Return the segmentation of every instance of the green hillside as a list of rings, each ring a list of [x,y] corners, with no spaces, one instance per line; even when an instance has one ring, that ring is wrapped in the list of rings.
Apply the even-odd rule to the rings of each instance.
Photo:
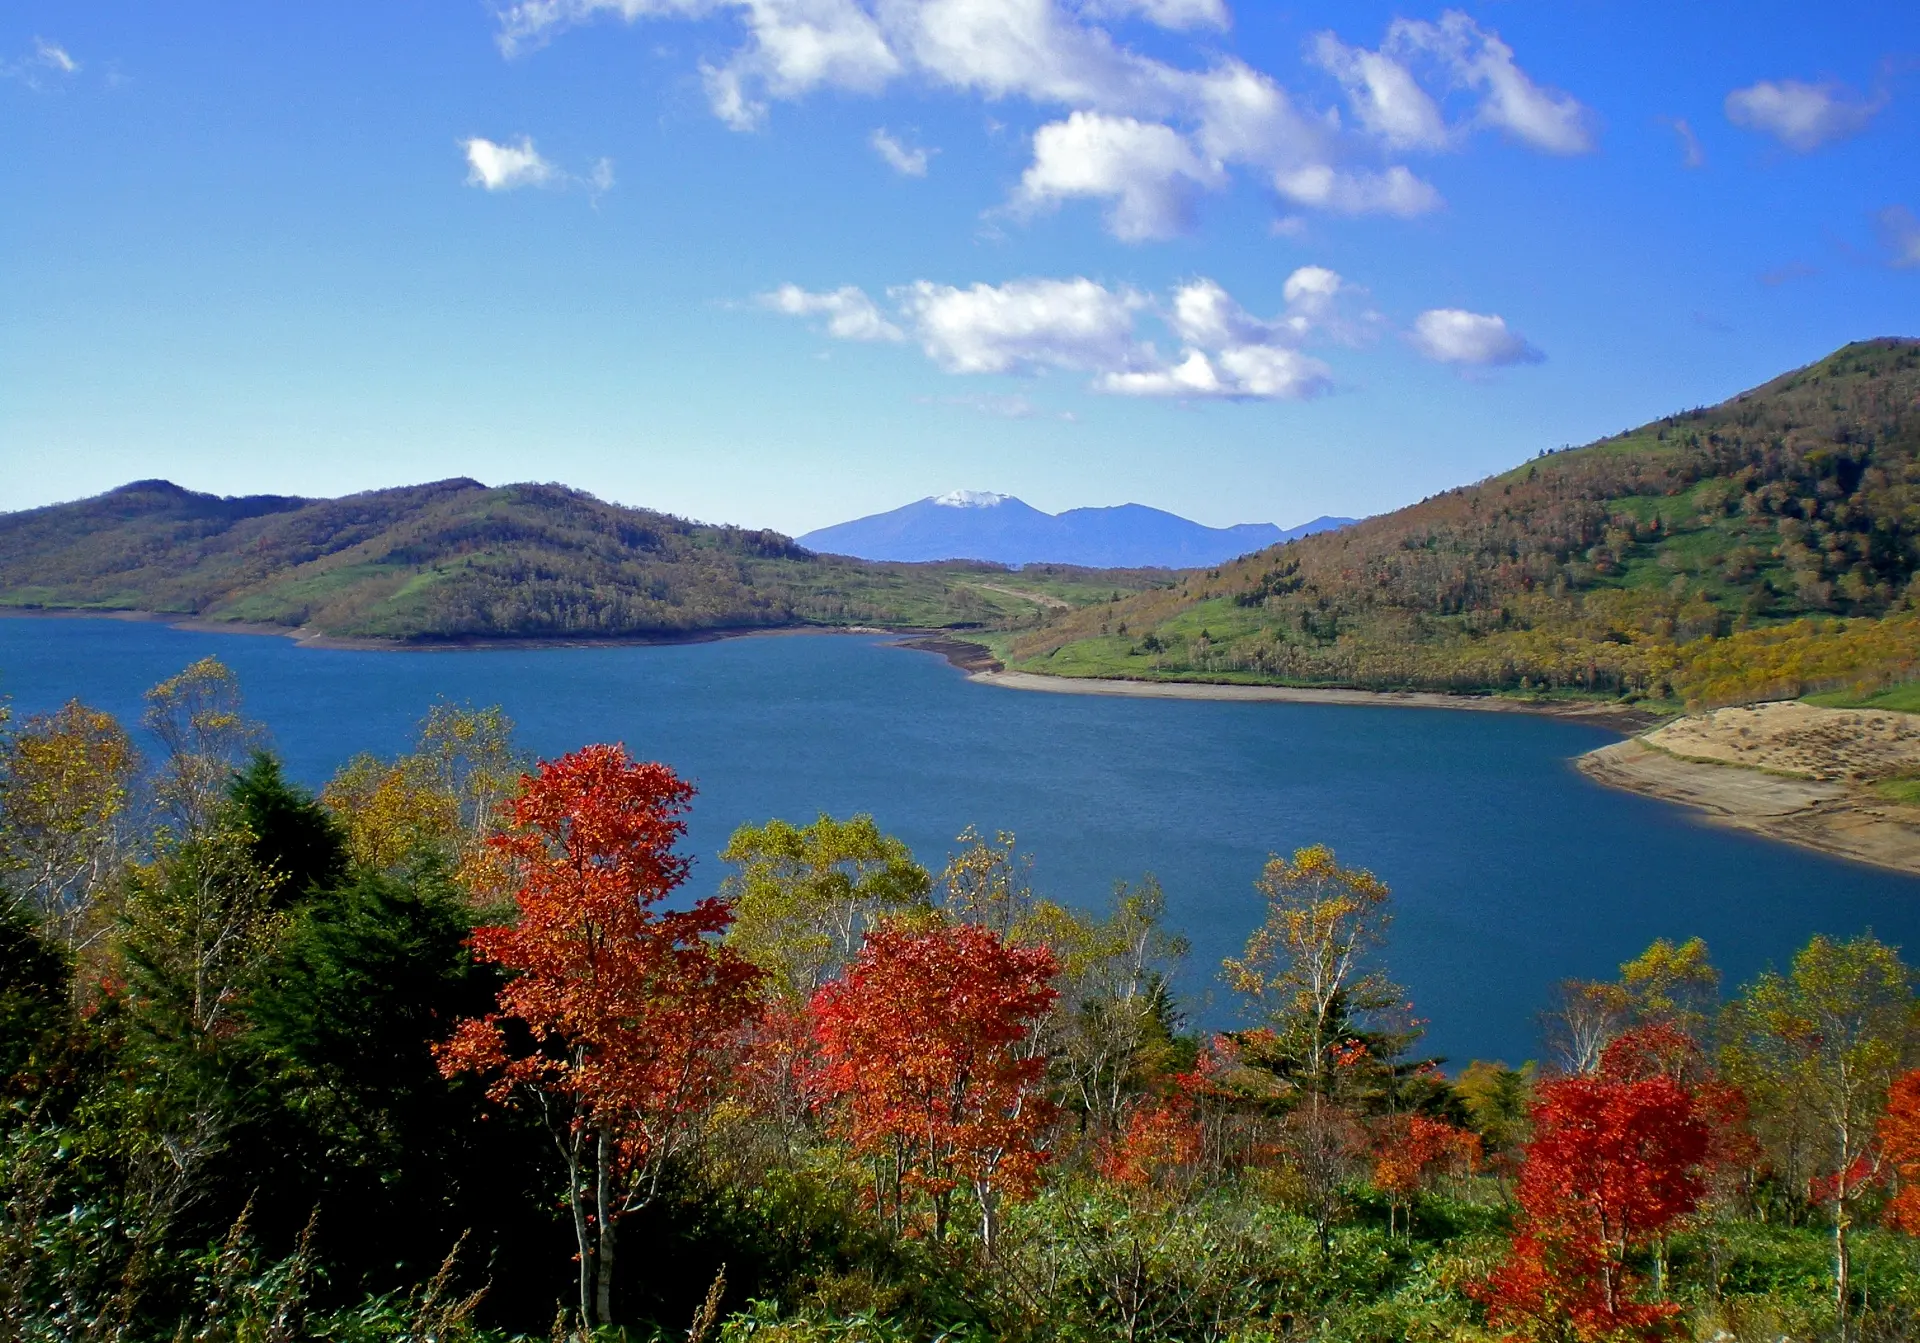
[[[1057,674],[1465,690],[1572,691],[1723,702],[1857,681],[1874,686],[1914,671],[1920,636],[1920,340],[1863,341],[1715,407],[1689,411],[1577,449],[1543,455],[1509,472],[1334,533],[1307,538],[1109,605],[1081,608],[1006,645],[1012,666]]]
[[[425,641],[475,638],[672,636],[714,629],[862,625],[970,628],[1033,625],[1061,603],[1100,601],[1169,579],[1165,571],[1099,571],[1039,566],[1016,573],[988,564],[876,564],[812,554],[778,533],[698,524],[665,514],[617,506],[560,486],[524,484],[493,488],[460,479],[326,500],[265,496],[226,498],[191,492],[164,481],[141,481],[92,499],[0,516],[0,607],[137,611],[310,628],[330,635]]]

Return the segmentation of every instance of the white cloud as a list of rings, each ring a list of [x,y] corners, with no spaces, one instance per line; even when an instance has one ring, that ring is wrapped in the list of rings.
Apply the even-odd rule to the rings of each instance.
[[[1706,157],[1703,147],[1696,133],[1686,119],[1676,118],[1668,122],[1680,142],[1683,166],[1689,169],[1697,169],[1706,165]]]
[[[900,318],[890,322],[857,287],[815,294],[790,285],[760,297],[761,306],[793,316],[828,316],[828,333],[847,339],[903,339],[903,327],[937,366],[954,374],[1029,374],[1064,371],[1087,374],[1093,391],[1126,396],[1241,399],[1304,399],[1331,387],[1331,369],[1301,347],[1315,339],[1348,340],[1375,318],[1371,313],[1358,323],[1338,311],[1347,297],[1359,293],[1332,270],[1310,265],[1296,270],[1284,284],[1285,309],[1271,320],[1254,317],[1212,279],[1199,278],[1178,287],[1163,306],[1132,290],[1111,288],[1089,279],[1029,279],[961,288],[924,281],[889,291]],[[1038,413],[1024,397],[971,396],[934,399],[1018,419]],[[1139,334],[1139,319],[1153,312],[1181,348],[1169,359]]]
[[[917,177],[926,177],[931,151],[925,148],[909,147],[882,127],[872,133],[869,143],[882,160],[902,175]]]
[[[1110,232],[1126,242],[1168,238],[1184,232],[1190,220],[1192,198],[1197,190],[1224,186],[1225,175],[1220,166],[1199,156],[1184,136],[1164,124],[1076,111],[1065,121],[1042,126],[1034,135],[1034,160],[1022,178],[1018,199],[1025,208],[1046,208],[1070,197],[1092,197],[1111,201],[1107,219]]]
[[[1299,204],[1343,214],[1417,214],[1439,207],[1439,193],[1403,167],[1372,162],[1381,151],[1446,148],[1460,140],[1410,62],[1477,96],[1477,120],[1556,153],[1590,149],[1586,110],[1568,95],[1541,88],[1519,69],[1509,46],[1462,14],[1449,12],[1437,23],[1395,23],[1380,51],[1346,46],[1329,33],[1316,40],[1314,57],[1344,84],[1358,131],[1344,131],[1337,111],[1303,106],[1269,74],[1196,43],[1186,64],[1129,47],[1103,24],[1138,19],[1171,31],[1221,29],[1231,22],[1223,0],[519,0],[500,15],[499,41],[509,55],[532,48],[567,27],[606,17],[635,21],[737,16],[745,36],[732,53],[700,67],[714,112],[738,130],[761,125],[771,103],[827,88],[871,95],[902,79],[994,100],[1014,98],[1065,112],[1035,135],[1034,157],[1011,204],[1028,211],[1077,196],[1105,200],[1109,229],[1128,239],[1164,238],[1183,230],[1198,193],[1222,188],[1242,168]],[[894,139],[897,157],[875,136],[874,149],[904,171],[913,172],[918,151]]]
[[[1803,154],[1863,130],[1887,102],[1884,93],[1870,100],[1835,83],[1811,84],[1791,79],[1779,81],[1761,81],[1728,94],[1723,107],[1730,122],[1743,128],[1772,135],[1789,148]]]
[[[1406,66],[1383,53],[1345,45],[1331,31],[1318,34],[1309,50],[1314,61],[1339,81],[1360,124],[1393,149],[1442,149],[1453,140],[1436,103],[1420,86]]]
[[[1539,362],[1545,357],[1510,328],[1501,316],[1454,309],[1431,309],[1418,314],[1410,334],[1410,341],[1422,355],[1437,362],[1483,367]]]
[[[1876,218],[1882,241],[1889,254],[1889,265],[1898,268],[1920,267],[1920,221],[1906,206],[1894,205],[1879,212]]]
[[[736,130],[753,129],[764,119],[769,99],[795,99],[823,86],[865,93],[876,93],[901,71],[901,64],[874,18],[851,0],[748,0],[740,5],[750,42],[722,66],[703,66],[702,71],[715,113]],[[701,9],[719,9],[722,5],[705,4]]]
[[[841,339],[863,341],[900,341],[906,338],[903,331],[884,317],[871,299],[857,286],[847,286],[828,292],[809,292],[791,283],[759,297],[762,306],[790,316],[824,316],[827,320],[826,333]]]
[[[529,186],[548,186],[564,180],[564,175],[538,153],[529,137],[522,136],[517,144],[500,144],[481,137],[474,137],[461,142],[469,165],[467,183],[491,191],[511,190]]]
[[[1399,164],[1381,172],[1337,169],[1327,164],[1311,164],[1292,171],[1283,171],[1275,176],[1275,188],[1290,201],[1335,213],[1353,215],[1384,213],[1406,218],[1440,209],[1444,202],[1435,188]]]
[[[15,60],[0,60],[0,79],[16,79],[33,91],[42,92],[58,86],[59,82],[78,74],[82,67],[62,44],[40,37],[34,37],[32,53]]]
[[[1223,0],[1084,0],[1080,12],[1092,18],[1117,18],[1138,17],[1165,29],[1184,30],[1204,28],[1227,29],[1232,21]]]
[[[1456,87],[1479,94],[1475,123],[1501,130],[1536,149],[1563,155],[1587,153],[1595,147],[1590,125],[1591,113],[1571,95],[1539,86],[1515,63],[1513,50],[1496,33],[1483,28],[1463,12],[1447,10],[1436,23],[1398,18],[1390,27],[1382,49],[1407,59],[1425,58],[1437,62]]]
[[[1092,372],[1138,366],[1152,357],[1134,336],[1134,313],[1146,300],[1129,290],[1114,291],[1086,278],[1015,280],[999,286],[976,284],[966,289],[921,281],[894,292],[929,358],[951,373],[1029,372],[1049,368]]]
[[[35,51],[35,59],[41,66],[64,75],[71,75],[77,73],[81,67],[62,45],[37,37],[34,39]]]

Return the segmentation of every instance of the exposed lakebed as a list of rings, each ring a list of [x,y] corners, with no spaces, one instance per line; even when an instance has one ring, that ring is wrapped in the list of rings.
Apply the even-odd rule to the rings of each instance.
[[[1576,772],[1571,758],[1618,737],[1601,727],[1551,717],[1386,707],[1023,694],[972,682],[941,659],[864,636],[770,637],[648,647],[559,647],[416,653],[316,650],[283,639],[190,632],[151,622],[0,618],[0,689],[20,712],[44,711],[73,695],[135,721],[143,689],[209,652],[231,664],[295,776],[316,786],[355,751],[396,752],[435,697],[506,706],[528,750],[551,755],[599,739],[669,763],[700,787],[687,847],[698,859],[693,884],[708,890],[723,874],[713,855],[740,821],[868,810],[936,867],[964,824],[1017,831],[1043,894],[1097,907],[1115,879],[1157,872],[1167,890],[1173,921],[1195,944],[1182,987],[1205,1025],[1231,1025],[1235,1012],[1212,970],[1260,918],[1251,883],[1268,852],[1321,841],[1393,886],[1398,912],[1387,961],[1429,1023],[1428,1046],[1455,1059],[1536,1054],[1534,1019],[1556,978],[1607,974],[1655,937],[1705,936],[1733,979],[1786,958],[1814,932],[1874,932],[1920,953],[1920,881],[1709,826],[1684,809],[1598,786]]]

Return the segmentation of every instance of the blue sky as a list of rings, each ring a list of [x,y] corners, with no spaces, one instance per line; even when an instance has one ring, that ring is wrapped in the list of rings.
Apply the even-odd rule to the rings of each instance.
[[[331,494],[452,476],[563,481],[624,503],[797,532],[960,486],[1009,491],[1046,510],[1139,500],[1216,524],[1379,512],[1555,447],[1728,395],[1857,338],[1920,331],[1920,13],[1907,5],[1543,3],[1257,5],[1219,0],[583,0],[313,6],[12,0],[0,21],[0,510],[42,505],[151,475],[216,492]]]

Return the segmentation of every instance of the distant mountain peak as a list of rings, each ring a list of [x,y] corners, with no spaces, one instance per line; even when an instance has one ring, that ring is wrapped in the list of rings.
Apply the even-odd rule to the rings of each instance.
[[[969,559],[1013,565],[1048,563],[1100,568],[1205,568],[1297,536],[1346,524],[1348,519],[1322,518],[1287,531],[1271,524],[1243,524],[1222,528],[1207,527],[1161,510],[1138,504],[1071,509],[1057,515],[1038,511],[1015,496],[991,491],[955,490],[889,511],[807,533],[798,543],[815,551],[879,561],[916,562]]]
[[[955,508],[993,508],[1012,499],[1011,495],[989,491],[958,489],[933,497],[932,502],[939,506]]]

